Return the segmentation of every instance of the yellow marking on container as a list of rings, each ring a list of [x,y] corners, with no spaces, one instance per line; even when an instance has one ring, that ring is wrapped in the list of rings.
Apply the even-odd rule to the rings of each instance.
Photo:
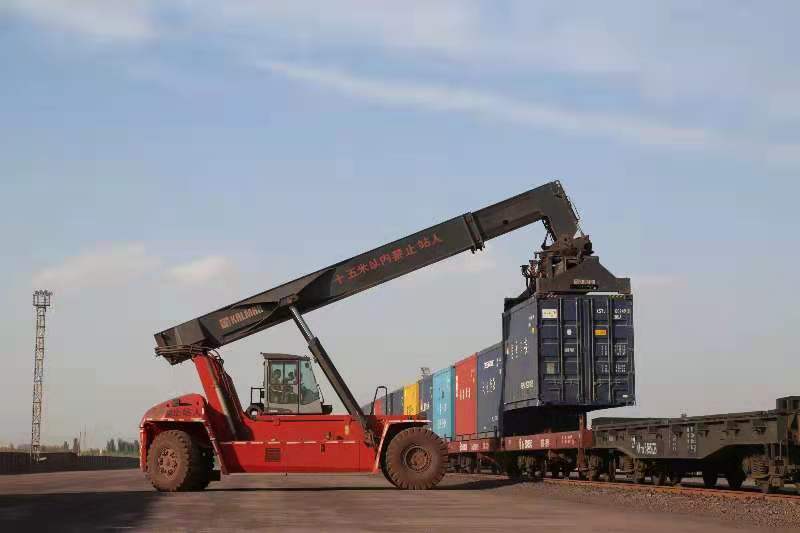
[[[607,334],[607,330],[605,329],[595,329],[594,333],[595,333],[596,336],[606,336]]]
[[[419,411],[419,386],[417,381],[415,383],[405,386],[403,390],[403,401],[404,415],[416,415]]]

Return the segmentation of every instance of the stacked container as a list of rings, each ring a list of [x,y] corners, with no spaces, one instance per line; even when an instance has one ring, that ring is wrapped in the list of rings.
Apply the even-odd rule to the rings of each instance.
[[[387,414],[394,415],[404,415],[404,389],[402,387],[390,393],[391,411]]]
[[[433,374],[432,379],[432,390],[433,394],[432,403],[432,411],[433,431],[443,438],[452,440],[454,425],[454,371],[453,367],[448,367]]]
[[[499,417],[501,405],[502,381],[502,367],[503,363],[502,342],[479,352],[477,358],[477,432],[480,437],[494,437],[499,435]]]
[[[418,382],[419,390],[419,414],[431,421],[433,413],[432,411],[433,385],[433,379],[430,375],[423,378]]]
[[[418,414],[419,410],[419,385],[416,381],[415,383],[408,385],[404,387],[404,398],[403,402],[404,408],[404,415],[409,416],[414,416]]]
[[[454,433],[456,437],[467,437],[476,434],[477,410],[477,353],[455,363],[455,426]]]

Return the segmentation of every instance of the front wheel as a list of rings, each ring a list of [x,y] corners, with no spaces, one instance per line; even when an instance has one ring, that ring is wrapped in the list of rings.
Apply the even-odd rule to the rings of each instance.
[[[211,470],[213,463],[213,455],[205,454],[199,445],[188,433],[178,430],[169,430],[158,434],[149,448],[147,456],[147,476],[153,486],[158,490],[167,492],[201,490],[207,486],[211,476]]]
[[[426,490],[435,487],[442,479],[446,470],[447,448],[444,442],[433,432],[423,427],[412,427],[403,430],[396,434],[390,441],[386,452],[384,473],[389,481],[399,488],[411,490]]]

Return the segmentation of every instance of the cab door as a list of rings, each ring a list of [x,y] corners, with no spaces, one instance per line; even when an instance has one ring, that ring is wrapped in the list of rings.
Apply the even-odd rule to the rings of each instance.
[[[265,414],[297,414],[299,410],[299,394],[298,363],[294,361],[270,361],[268,369],[268,376],[265,394]]]

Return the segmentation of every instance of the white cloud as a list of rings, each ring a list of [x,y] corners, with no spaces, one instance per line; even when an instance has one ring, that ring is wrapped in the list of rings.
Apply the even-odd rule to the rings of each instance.
[[[103,247],[68,258],[62,264],[44,269],[33,275],[33,285],[37,288],[45,288],[57,290],[86,288],[91,287],[119,285],[130,281],[157,268],[160,263],[159,259],[148,254],[143,244],[118,244]]]
[[[650,121],[619,115],[573,111],[549,105],[517,100],[492,93],[448,86],[408,82],[389,81],[352,75],[340,70],[306,66],[274,61],[261,61],[257,66],[291,79],[332,89],[345,94],[381,104],[405,106],[445,112],[464,112],[489,118],[559,131],[575,135],[585,135],[607,137],[637,144],[690,147],[706,147],[718,142],[713,133],[700,128],[669,126]]]
[[[155,33],[154,20],[150,12],[151,0],[4,0],[0,5],[0,11],[15,12],[49,28],[77,33],[97,40],[138,41],[153,37]]]
[[[191,285],[200,285],[208,283],[212,281],[221,281],[226,282],[236,275],[236,269],[232,261],[226,257],[218,256],[207,256],[188,263],[176,266],[170,269],[168,273],[171,279],[182,284]]]
[[[98,39],[128,42],[156,38],[198,38],[216,40],[240,52],[282,47],[297,53],[363,50],[396,58],[450,63],[462,67],[480,66],[492,75],[566,74],[594,89],[635,92],[644,100],[659,106],[685,102],[721,107],[731,115],[745,115],[753,122],[794,120],[800,116],[796,95],[800,89],[800,74],[791,51],[799,46],[792,25],[800,14],[797,3],[779,2],[771,9],[723,1],[646,3],[627,0],[604,2],[566,1],[508,1],[499,6],[496,2],[475,0],[405,0],[357,0],[285,2],[270,0],[239,0],[231,3],[213,0],[3,0],[0,10],[19,14],[49,26]]]

